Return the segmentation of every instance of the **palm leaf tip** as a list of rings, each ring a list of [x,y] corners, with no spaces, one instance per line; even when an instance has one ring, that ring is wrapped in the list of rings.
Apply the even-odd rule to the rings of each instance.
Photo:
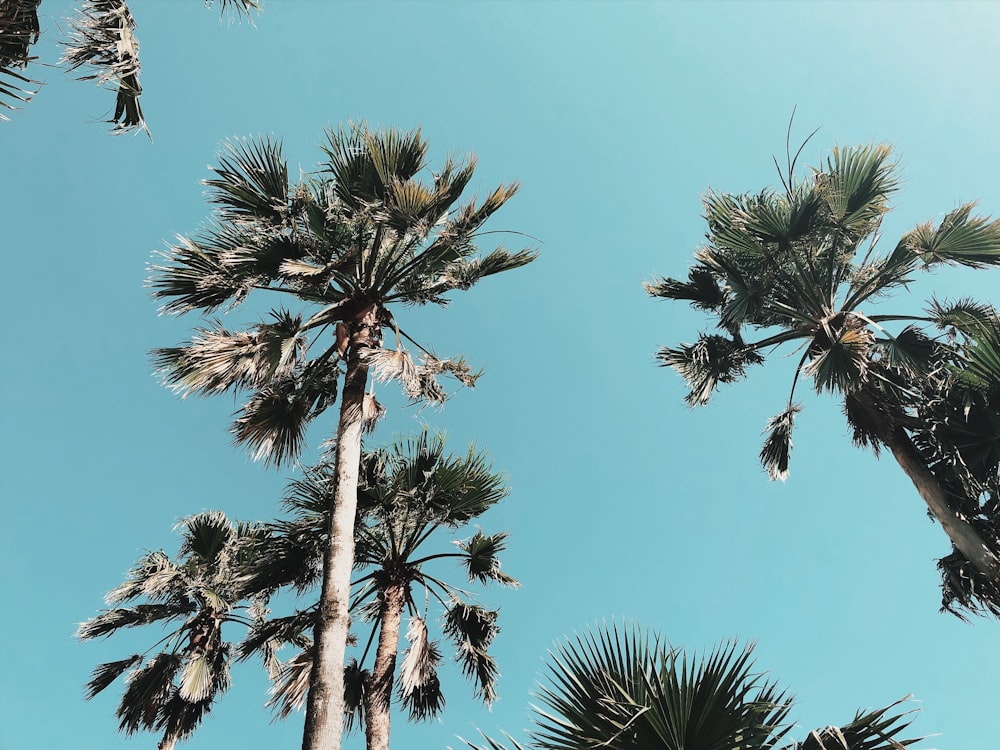
[[[677,348],[662,347],[656,356],[662,365],[671,367],[681,375],[690,389],[684,400],[691,406],[707,404],[718,385],[733,382],[744,377],[748,366],[763,363],[763,358],[754,351],[736,340],[722,336],[702,334],[694,345],[683,344]]]
[[[789,472],[789,460],[793,444],[791,439],[795,415],[801,411],[801,407],[797,405],[790,405],[785,411],[769,420],[766,429],[768,434],[760,454],[761,463],[767,471],[770,479],[785,481]]]
[[[141,663],[142,655],[136,654],[125,659],[101,664],[94,669],[92,678],[85,687],[85,695],[88,700],[93,698],[111,684],[116,679],[137,664]]]
[[[78,76],[83,80],[92,80],[103,86],[109,86],[117,91],[114,114],[110,120],[116,133],[139,129],[149,134],[139,102],[142,89],[138,79],[141,71],[138,40],[134,33],[135,21],[125,0],[84,0],[74,17],[69,20],[69,30],[61,62],[72,72],[84,67],[91,71]]]

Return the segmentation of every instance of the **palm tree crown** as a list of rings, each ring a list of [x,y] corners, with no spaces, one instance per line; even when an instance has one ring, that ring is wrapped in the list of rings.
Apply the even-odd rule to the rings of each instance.
[[[78,637],[84,640],[107,637],[121,629],[160,623],[176,626],[147,651],[97,666],[87,688],[87,697],[91,699],[131,669],[117,712],[121,731],[130,734],[143,730],[162,732],[161,750],[169,750],[175,742],[191,735],[218,696],[229,688],[230,643],[223,638],[221,626],[229,621],[248,625],[251,618],[243,614],[245,593],[240,587],[241,571],[257,551],[263,536],[261,527],[250,524],[231,524],[223,513],[215,511],[188,517],[181,522],[182,542],[175,560],[160,551],[148,553],[137,562],[121,585],[109,592],[105,600],[112,605],[141,602],[130,606],[116,606],[79,625]]]
[[[947,362],[962,358],[955,346],[996,315],[991,307],[968,300],[930,303],[924,314],[884,314],[871,311],[883,296],[909,283],[916,273],[947,264],[978,268],[1000,265],[1000,222],[974,216],[972,203],[948,212],[938,224],[925,223],[904,234],[888,254],[879,253],[880,228],[898,184],[895,161],[888,146],[872,145],[837,149],[809,179],[795,181],[792,157],[781,189],[741,195],[711,192],[704,199],[708,232],[685,281],[664,277],[646,285],[652,296],[685,301],[714,318],[716,331],[699,334],[697,342],[659,350],[659,361],[676,369],[691,387],[685,399],[692,405],[705,404],[719,385],[743,379],[750,367],[764,363],[765,354],[786,344],[802,345],[786,408],[770,420],[760,458],[772,479],[784,479],[788,472],[794,420],[801,407],[794,399],[799,379],[811,380],[815,390],[841,397],[856,443],[874,448],[889,447],[960,552],[986,580],[1000,581],[1000,547],[975,529],[978,499],[956,498],[927,456],[913,445],[933,438],[922,426],[928,393],[919,384],[937,381],[940,390]],[[890,330],[897,321],[907,324],[899,330]],[[934,328],[949,332],[950,340]]]
[[[478,530],[470,539],[456,540],[454,551],[423,551],[445,531],[455,531],[484,513],[507,494],[503,477],[492,470],[485,456],[471,448],[465,456],[446,455],[443,437],[426,432],[364,455],[359,493],[355,568],[360,574],[355,581],[351,607],[356,622],[370,624],[362,655],[347,664],[345,683],[348,728],[365,724],[371,748],[388,745],[388,710],[395,683],[395,665],[402,612],[409,613],[408,647],[399,670],[398,697],[413,721],[437,717],[445,705],[437,670],[441,657],[440,647],[429,635],[429,599],[440,605],[444,634],[453,644],[464,674],[473,681],[477,696],[489,705],[494,700],[497,666],[487,650],[498,632],[497,613],[472,601],[469,593],[434,574],[434,561],[450,559],[460,562],[470,583],[518,584],[500,569],[499,556],[505,546],[506,533],[487,535]],[[293,518],[273,524],[269,541],[257,563],[252,588],[269,592],[288,585],[301,592],[315,589],[320,577],[323,543],[337,474],[323,463],[292,484],[285,500]],[[283,717],[304,702],[312,662],[312,644],[306,633],[315,615],[315,606],[289,617],[261,620],[241,648],[243,658],[261,650],[277,681],[271,703]],[[278,669],[273,651],[283,643],[297,644],[302,650]]]
[[[252,394],[231,427],[237,442],[248,446],[256,458],[279,463],[296,457],[302,447],[304,426],[335,401],[339,368],[351,344],[362,349],[358,357],[382,379],[398,379],[409,396],[440,401],[446,397],[436,378],[446,372],[470,386],[476,377],[462,359],[440,359],[422,347],[418,364],[401,342],[410,340],[389,310],[399,304],[447,304],[449,292],[468,289],[482,278],[526,264],[534,258],[533,252],[498,249],[481,256],[473,240],[485,221],[518,190],[516,184],[500,185],[482,203],[457,203],[474,172],[475,159],[461,163],[451,158],[425,183],[427,145],[418,132],[372,131],[361,125],[327,132],[326,157],[319,174],[289,186],[287,165],[279,144],[269,139],[231,142],[208,184],[217,212],[214,222],[196,238],[185,238],[165,254],[166,264],[154,266],[151,287],[167,313],[210,312],[242,303],[254,291],[268,291],[312,309],[306,314],[279,307],[249,330],[231,331],[215,320],[184,346],[156,350],[154,359],[170,385],[183,395],[246,391]],[[396,349],[381,348],[381,329],[394,331]],[[368,400],[365,414],[377,414],[378,406]]]
[[[614,625],[567,640],[553,653],[547,668],[547,681],[538,694],[541,705],[533,708],[531,740],[527,747],[508,737],[515,750],[702,750],[901,750],[919,740],[899,737],[910,723],[905,714],[891,713],[896,704],[870,712],[858,712],[850,724],[813,730],[803,742],[782,742],[793,726],[786,719],[794,701],[761,674],[753,672],[752,648],[725,643],[700,658],[668,646],[658,635],[643,632],[638,626],[622,627]],[[507,750],[501,742],[485,737],[485,747],[465,741],[472,750]]]

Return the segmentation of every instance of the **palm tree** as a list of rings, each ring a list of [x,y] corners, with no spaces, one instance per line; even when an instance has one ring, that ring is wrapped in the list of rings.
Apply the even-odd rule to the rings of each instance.
[[[528,746],[508,738],[516,750],[725,750],[900,750],[920,740],[899,738],[910,722],[906,714],[892,713],[897,704],[869,712],[859,712],[847,725],[813,730],[803,742],[782,742],[792,727],[786,719],[794,701],[761,674],[753,671],[752,646],[740,647],[735,643],[723,644],[700,658],[669,646],[656,634],[646,634],[637,626],[620,630],[617,625],[583,634],[560,645],[547,667],[548,682],[537,694],[542,706],[532,707],[533,728]],[[463,740],[472,750],[507,750],[502,743],[484,736],[485,747]]]
[[[968,518],[992,549],[1000,548],[1000,388],[1000,317],[991,309],[984,309],[979,317],[967,321],[966,332],[958,334],[947,351],[948,357],[932,377],[925,379],[916,411],[913,443],[920,460],[928,467],[961,514]],[[961,617],[963,610],[974,613],[985,611],[1000,617],[1000,582],[977,571],[960,552],[956,551],[938,562],[943,576],[943,606]]]
[[[924,315],[876,314],[864,309],[913,279],[916,272],[948,264],[979,268],[1000,265],[1000,222],[973,215],[972,203],[949,212],[937,226],[927,222],[904,234],[890,253],[877,252],[881,224],[897,186],[896,164],[887,145],[837,149],[808,179],[795,181],[795,159],[789,155],[787,174],[781,176],[783,189],[743,195],[709,192],[704,199],[708,229],[706,245],[697,251],[686,282],[664,277],[646,285],[652,296],[685,301],[712,316],[719,330],[700,334],[696,343],[660,349],[659,361],[676,369],[691,387],[686,399],[692,406],[706,403],[718,385],[742,379],[749,367],[763,363],[765,353],[800,342],[802,350],[785,410],[770,420],[760,459],[773,480],[787,477],[793,422],[801,407],[793,400],[799,379],[811,379],[817,392],[831,392],[841,399],[858,445],[889,448],[953,543],[956,551],[985,581],[1000,581],[1000,546],[995,525],[983,533],[981,519],[968,513],[976,499],[958,497],[913,440],[921,435],[922,382],[934,379],[954,353],[954,344],[929,330],[933,325],[961,339],[992,314],[990,307],[967,300],[931,303]],[[908,325],[893,333],[888,328],[899,321]]]
[[[256,552],[263,535],[261,527],[248,524],[233,524],[219,511],[193,515],[181,521],[182,540],[177,558],[172,559],[162,551],[146,553],[133,567],[124,582],[105,596],[110,605],[143,602],[106,610],[78,627],[78,638],[85,640],[109,636],[121,629],[155,624],[175,626],[145,652],[97,666],[86,689],[87,699],[95,697],[119,677],[129,671],[117,713],[120,731],[130,734],[143,730],[162,732],[159,750],[171,750],[176,742],[189,736],[229,685],[230,643],[222,637],[223,623],[250,624],[250,617],[242,613],[244,596],[239,587],[240,571]]]
[[[396,664],[403,612],[409,613],[408,647],[399,670],[398,696],[413,721],[437,717],[445,705],[436,668],[441,658],[440,646],[429,638],[428,604],[432,598],[441,609],[444,635],[452,641],[464,674],[473,681],[477,696],[489,706],[496,697],[497,666],[487,649],[498,632],[497,613],[473,602],[469,593],[433,574],[436,560],[458,560],[470,582],[518,585],[515,580],[501,571],[499,558],[507,534],[486,535],[479,530],[469,539],[455,541],[456,551],[425,552],[426,547],[483,514],[507,494],[503,477],[493,471],[486,457],[471,447],[465,456],[445,455],[443,437],[426,432],[365,455],[359,492],[355,567],[361,574],[355,581],[351,609],[357,620],[370,624],[363,654],[346,669],[348,728],[364,723],[368,750],[387,750],[389,742],[390,707],[396,682]],[[290,586],[301,592],[315,588],[322,566],[323,538],[335,493],[336,472],[323,463],[292,484],[285,500],[293,518],[275,524],[250,587],[264,591]],[[260,621],[239,649],[242,658],[262,650],[276,680],[272,704],[283,717],[304,703],[314,653],[306,632],[315,617],[315,607],[291,616]],[[299,645],[300,652],[278,669],[274,659],[275,649],[285,642]]]
[[[315,631],[315,668],[312,672],[303,748],[311,750],[339,748],[343,717],[343,681],[362,429],[373,424],[382,410],[373,394],[366,394],[368,378],[397,379],[411,398],[442,402],[446,396],[436,378],[446,372],[470,387],[477,377],[462,359],[441,359],[401,330],[390,309],[400,304],[447,304],[449,291],[468,289],[487,276],[525,265],[536,257],[531,251],[510,252],[501,247],[481,256],[474,240],[485,221],[517,192],[517,184],[500,185],[481,202],[457,203],[474,174],[475,161],[450,159],[426,182],[419,177],[427,165],[427,143],[418,132],[374,131],[361,124],[327,132],[326,160],[319,173],[289,186],[287,164],[276,141],[265,139],[231,142],[208,184],[217,211],[213,223],[197,237],[183,239],[166,253],[166,264],[154,266],[151,284],[166,313],[211,312],[225,305],[236,306],[253,293],[268,291],[305,308],[306,315],[277,307],[268,319],[245,331],[230,331],[217,322],[198,330],[189,344],[155,351],[155,360],[167,382],[184,395],[242,391],[250,394],[231,427],[236,441],[270,464],[291,461],[300,453],[307,425],[335,401],[339,378],[344,377],[336,437],[336,495],[324,553],[322,589]],[[395,334],[395,349],[382,347],[382,330],[388,328]],[[421,361],[415,362],[402,339],[421,349]]]
[[[139,129],[149,134],[139,101],[142,90],[139,80],[141,68],[139,57],[139,42],[134,32],[136,24],[126,0],[84,0],[73,16],[67,20],[68,32],[61,61],[70,72],[83,68],[90,71],[80,76],[80,80],[93,80],[116,91],[116,105],[111,121],[115,134]],[[0,7],[0,107],[11,110],[16,108],[15,102],[25,103],[37,92],[25,88],[39,83],[18,72],[35,59],[30,54],[30,48],[39,38],[38,8],[42,0],[5,0]],[[260,11],[259,0],[219,0],[222,14],[231,10],[250,19],[252,11]],[[212,0],[207,0],[206,5],[213,5]],[[10,119],[0,113],[0,119]]]

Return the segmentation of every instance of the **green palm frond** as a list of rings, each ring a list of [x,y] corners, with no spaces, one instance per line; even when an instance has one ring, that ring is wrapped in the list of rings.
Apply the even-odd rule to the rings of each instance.
[[[486,535],[479,530],[469,540],[456,540],[454,543],[462,553],[462,561],[470,581],[478,581],[482,583],[493,581],[501,584],[516,587],[520,584],[517,580],[502,572],[498,556],[506,547],[507,533],[503,532],[492,535]]]
[[[968,203],[946,214],[936,228],[930,223],[923,224],[904,236],[903,241],[911,252],[918,256],[925,265],[948,263],[977,268],[1000,265],[1000,220],[991,221],[985,217],[971,216],[976,204]]]
[[[218,157],[219,166],[210,168],[217,176],[203,182],[209,189],[209,202],[217,207],[220,219],[237,221],[258,220],[267,224],[282,225],[288,217],[288,167],[279,142],[269,137],[227,141],[223,145],[223,150]]]
[[[852,148],[834,148],[824,171],[817,171],[816,178],[819,190],[831,214],[830,218],[835,225],[849,230],[859,237],[864,237],[871,233],[888,209],[888,198],[899,189],[900,182],[896,174],[898,162],[892,157],[891,148],[884,144],[871,144]]]
[[[236,537],[236,529],[222,511],[209,511],[190,516],[182,520],[179,526],[182,530],[182,542],[179,552],[180,556],[191,556],[200,563],[210,565],[220,562],[220,558]]]
[[[84,0],[75,16],[68,20],[69,29],[61,62],[71,71],[87,68],[92,71],[79,76],[81,80],[92,80],[117,92],[115,110],[110,120],[114,133],[140,129],[149,134],[139,101],[142,89],[138,79],[141,71],[138,40],[134,33],[135,21],[125,0]]]
[[[850,392],[865,380],[870,364],[870,355],[874,342],[874,335],[864,325],[855,325],[852,319],[841,321],[825,321],[811,343],[809,350],[810,357],[803,371],[805,375],[812,377],[817,392]]]
[[[903,699],[886,707],[867,712],[858,711],[851,722],[841,727],[830,727],[812,731],[804,741],[786,750],[902,750],[923,738],[911,738],[905,739],[899,736],[911,724],[913,711],[907,711],[900,713],[892,711],[908,699]]]
[[[238,646],[236,653],[238,661],[246,660],[256,653],[261,653],[269,649],[275,650],[285,644],[291,644],[303,648],[310,642],[309,634],[315,626],[316,618],[316,610],[314,606],[289,616],[262,620],[255,624]]]

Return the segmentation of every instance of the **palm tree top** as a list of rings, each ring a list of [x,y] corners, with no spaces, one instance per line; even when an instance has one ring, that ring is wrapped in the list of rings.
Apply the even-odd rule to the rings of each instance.
[[[560,642],[548,661],[545,684],[538,691],[539,705],[532,708],[533,729],[529,732],[530,742],[525,746],[507,736],[516,750],[592,750],[603,747],[609,750],[772,750],[902,750],[920,740],[901,736],[910,723],[909,712],[895,712],[898,703],[869,712],[859,711],[848,725],[813,730],[802,743],[786,739],[793,726],[787,719],[794,700],[765,675],[755,670],[752,645],[744,646],[728,641],[699,656],[673,647],[655,633],[635,625],[611,623]],[[507,750],[503,744],[484,735],[485,747],[464,740],[472,750]]]
[[[485,221],[519,189],[516,182],[499,186],[481,202],[457,203],[475,171],[475,157],[460,162],[451,157],[425,181],[428,145],[418,129],[406,132],[395,129],[373,130],[363,123],[327,130],[320,170],[294,185],[288,184],[288,167],[279,143],[270,137],[227,142],[211,179],[206,180],[216,212],[214,222],[196,239],[184,239],[164,255],[167,264],[153,266],[153,297],[164,301],[164,312],[210,311],[242,302],[251,291],[265,289],[289,294],[324,308],[310,320],[310,329],[349,319],[373,304],[383,306],[393,302],[446,304],[449,291],[468,288],[486,276],[523,265],[534,259],[536,253],[526,250],[512,253],[501,247],[479,258],[475,238]]]
[[[785,478],[793,419],[800,408],[793,400],[799,378],[810,379],[817,391],[836,392],[850,399],[862,395],[867,403],[875,390],[897,402],[908,397],[906,384],[928,376],[940,360],[943,344],[926,328],[963,329],[989,312],[971,300],[931,303],[923,314],[883,314],[861,309],[911,282],[917,272],[948,264],[979,268],[1000,266],[1000,221],[973,215],[974,204],[965,204],[946,214],[938,224],[927,222],[904,234],[889,252],[880,252],[881,226],[899,182],[897,161],[888,145],[868,145],[834,149],[829,157],[805,179],[793,180],[793,159],[779,189],[767,188],[757,193],[739,194],[709,192],[704,201],[708,228],[705,245],[697,250],[686,281],[664,277],[645,284],[651,296],[685,301],[714,319],[717,331],[700,333],[695,343],[661,348],[656,358],[680,372],[691,389],[685,398],[690,405],[705,404],[719,385],[743,379],[750,367],[763,363],[766,353],[784,344],[797,342],[803,345],[786,409],[768,424],[769,437],[760,457],[773,478]],[[888,330],[895,321],[908,323],[900,332]],[[862,409],[853,409],[853,417],[862,418]],[[875,428],[862,424],[861,433]]]
[[[230,331],[218,320],[198,329],[189,344],[154,350],[154,363],[167,384],[183,395],[245,390],[253,394],[231,427],[237,442],[250,446],[255,457],[279,463],[299,455],[306,425],[336,400],[341,368],[354,353],[355,365],[378,381],[397,380],[410,399],[442,402],[447,396],[437,379],[444,373],[471,387],[478,376],[461,357],[441,358],[402,329],[393,311],[398,305],[447,304],[452,292],[466,290],[488,276],[525,265],[536,257],[532,250],[510,251],[501,246],[481,254],[476,239],[485,221],[517,191],[517,184],[500,185],[480,201],[459,202],[474,173],[475,159],[448,158],[436,173],[427,169],[427,144],[419,131],[374,130],[361,123],[327,131],[320,171],[291,184],[280,142],[268,137],[227,142],[208,184],[214,219],[196,237],[182,237],[151,270],[152,295],[163,302],[162,312],[175,314],[233,309],[250,296],[270,293],[277,303],[267,318],[245,331]],[[383,410],[371,393],[363,402],[365,423],[372,426]],[[395,348],[382,347],[383,328],[394,335]]]

